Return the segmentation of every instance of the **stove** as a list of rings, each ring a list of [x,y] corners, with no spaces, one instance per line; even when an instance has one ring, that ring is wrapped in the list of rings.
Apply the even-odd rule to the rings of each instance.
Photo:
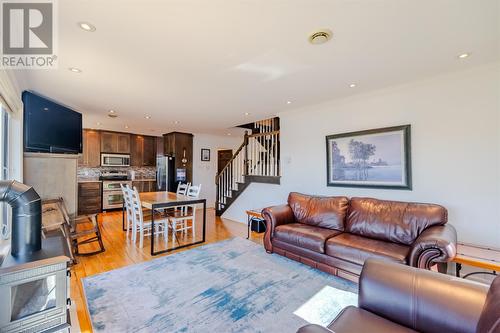
[[[110,171],[106,171],[101,174],[100,179],[102,182],[102,210],[114,209],[118,208],[122,208],[123,200],[123,196],[121,188],[121,184],[132,186],[132,181],[128,180],[127,172],[123,171],[118,171],[112,170]]]

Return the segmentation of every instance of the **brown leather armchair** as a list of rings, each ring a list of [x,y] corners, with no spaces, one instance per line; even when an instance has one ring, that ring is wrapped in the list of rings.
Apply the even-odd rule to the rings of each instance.
[[[325,271],[357,282],[365,259],[375,258],[421,268],[429,269],[436,264],[444,264],[452,260],[456,253],[456,230],[447,223],[447,210],[443,207],[435,204],[413,203],[381,200],[370,198],[325,197],[312,196],[291,192],[288,199],[288,204],[265,208],[262,213],[267,225],[264,241],[264,247],[268,253],[276,253]]]
[[[343,309],[336,319],[325,328],[317,325],[308,325],[299,329],[297,333],[358,333],[362,332],[379,333],[402,333],[411,332],[434,333],[500,333],[500,277],[496,278],[488,291],[487,286],[451,276],[434,272],[371,259],[365,263],[360,279],[358,307],[351,306]]]

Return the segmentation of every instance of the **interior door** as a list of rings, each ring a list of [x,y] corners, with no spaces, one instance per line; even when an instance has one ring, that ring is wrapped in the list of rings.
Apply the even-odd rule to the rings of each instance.
[[[233,150],[231,149],[223,149],[217,151],[217,173],[220,173],[222,170],[227,164],[232,157],[233,155]]]

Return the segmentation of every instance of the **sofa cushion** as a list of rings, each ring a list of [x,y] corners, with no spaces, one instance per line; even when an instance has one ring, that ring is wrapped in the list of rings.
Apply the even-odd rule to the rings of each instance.
[[[293,223],[277,226],[274,233],[274,238],[280,241],[301,247],[320,253],[325,253],[325,243],[327,239],[341,233],[340,231],[322,228],[300,223]]]
[[[410,250],[409,246],[402,245],[358,236],[347,233],[344,233],[327,240],[325,247],[325,253],[330,256],[349,261],[361,265],[363,265],[366,259],[371,258],[376,258],[406,264],[406,259]]]
[[[409,245],[413,244],[416,239],[426,228],[437,225],[444,225],[447,221],[447,210],[440,205],[432,204],[412,203],[380,200],[371,198],[352,198],[346,224],[346,232],[377,239]]]
[[[485,304],[481,315],[479,321],[477,328],[477,333],[500,333],[500,277],[496,277],[491,286],[488,292]]]
[[[314,226],[344,231],[344,223],[348,208],[349,201],[347,197],[333,197],[311,196],[294,192],[289,194],[288,201],[289,206],[291,207],[297,222]]]
[[[385,333],[389,332],[394,333],[414,333],[418,332],[411,329],[388,320],[382,317],[376,315],[370,312],[353,306],[349,306],[342,310],[342,311],[337,317],[328,327],[328,328],[336,333],[358,333],[362,332],[371,333]]]

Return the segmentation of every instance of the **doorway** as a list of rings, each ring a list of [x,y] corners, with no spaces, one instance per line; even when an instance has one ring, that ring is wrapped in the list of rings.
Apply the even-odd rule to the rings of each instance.
[[[232,157],[233,155],[233,150],[231,149],[222,149],[217,151],[217,173],[218,175],[227,164]]]

